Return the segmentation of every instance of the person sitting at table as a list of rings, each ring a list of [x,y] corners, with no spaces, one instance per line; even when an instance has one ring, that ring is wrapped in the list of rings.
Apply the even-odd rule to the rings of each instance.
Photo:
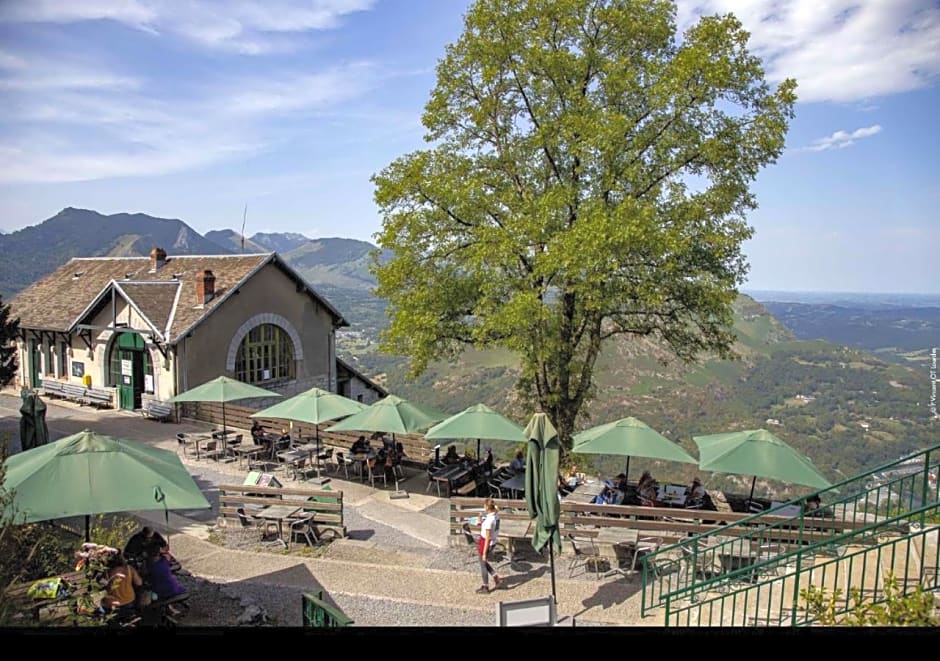
[[[558,479],[558,489],[559,497],[563,498],[574,491],[574,487],[570,486],[569,482],[566,476],[559,472]]]
[[[141,530],[131,536],[124,548],[123,555],[125,559],[145,571],[148,557],[148,549],[153,546],[163,547],[167,548],[167,555],[171,565],[178,568],[179,564],[169,551],[169,545],[166,539],[158,532],[149,526],[144,526]]]
[[[626,493],[628,489],[628,484],[627,475],[624,473],[620,473],[616,476],[616,480],[615,487],[622,492]]]
[[[366,453],[370,449],[370,445],[366,440],[365,436],[361,435],[353,444],[351,447],[351,452],[354,454]]]
[[[106,611],[115,610],[119,616],[126,616],[133,615],[136,611],[136,588],[140,588],[144,585],[141,576],[133,566],[129,564],[123,553],[119,551],[108,560],[107,581],[107,594],[101,599],[101,606]]]
[[[689,492],[686,505],[695,507],[704,504],[704,500],[706,495],[706,491],[704,485],[699,477],[695,477],[689,490]]]
[[[577,465],[572,465],[565,477],[565,480],[568,487],[573,490],[578,486],[583,483],[578,472],[578,468]]]
[[[169,551],[167,546],[161,546],[153,543],[148,549],[148,568],[149,580],[152,592],[156,594],[159,599],[167,599],[182,594],[188,591],[177,580],[172,571],[168,556]]]
[[[265,428],[262,426],[258,420],[254,420],[251,427],[250,432],[254,443],[259,445],[264,443]]]
[[[804,509],[806,512],[811,513],[815,511],[820,509],[821,505],[821,499],[819,494],[814,494],[805,498]]]
[[[510,464],[510,468],[516,472],[524,471],[526,467],[525,457],[522,450],[518,450],[514,458]]]
[[[657,488],[658,484],[649,471],[644,471],[638,484],[638,493],[641,499],[647,501],[651,504],[656,500],[657,494]]]
[[[444,458],[443,461],[445,464],[452,465],[460,462],[461,458],[458,453],[456,445],[450,445]]]

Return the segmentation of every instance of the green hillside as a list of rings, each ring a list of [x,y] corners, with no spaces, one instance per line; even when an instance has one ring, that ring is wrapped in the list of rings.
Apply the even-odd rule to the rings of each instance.
[[[581,428],[634,414],[696,454],[692,436],[748,428],[767,428],[809,456],[832,482],[930,443],[936,434],[935,421],[929,420],[924,393],[930,390],[926,376],[916,370],[882,361],[864,352],[819,341],[799,341],[757,302],[742,294],[735,306],[738,361],[706,359],[692,366],[672,360],[662,348],[648,339],[619,338],[606,346],[599,358],[594,399],[585,407]],[[356,329],[340,338],[337,346],[367,373],[374,374],[394,393],[454,412],[481,401],[524,423],[534,409],[517,396],[514,387],[519,374],[516,357],[505,351],[467,351],[452,363],[436,362],[415,382],[405,380],[405,360],[376,353],[374,338]],[[655,465],[642,459],[634,459],[635,471],[647,466],[676,480],[690,480],[696,468],[678,464]],[[582,456],[578,464],[604,471],[622,470],[622,460]],[[714,486],[742,489],[750,482],[739,476],[711,476],[705,478]],[[762,485],[780,496],[788,493],[782,484]]]

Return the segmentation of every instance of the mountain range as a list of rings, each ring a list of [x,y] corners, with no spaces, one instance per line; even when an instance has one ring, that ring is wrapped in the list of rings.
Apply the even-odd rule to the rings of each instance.
[[[41,223],[7,234],[0,234],[0,295],[6,299],[74,257],[148,255],[153,246],[163,247],[169,254],[224,254],[244,252],[278,252],[310,282],[319,288],[368,291],[376,284],[368,268],[369,254],[375,247],[369,243],[352,239],[338,238],[311,239],[299,233],[258,233],[242,241],[242,236],[230,229],[209,231],[204,237],[179,219],[159,218],[140,213],[104,215],[95,211],[69,207]]]
[[[691,366],[672,360],[661,345],[649,339],[618,338],[605,346],[596,368],[596,395],[584,409],[583,427],[633,414],[694,451],[691,435],[766,426],[809,456],[833,479],[927,445],[936,433],[927,411],[928,375],[912,358],[925,359],[926,353],[887,363],[867,351],[885,346],[919,347],[937,327],[936,309],[909,324],[910,311],[860,310],[797,304],[769,304],[784,322],[755,300],[742,294],[735,304],[736,361],[706,357]],[[200,234],[180,220],[156,218],[142,214],[105,214],[69,207],[40,224],[0,236],[0,293],[5,299],[74,256],[145,255],[156,245],[173,254],[217,254],[277,251],[348,318],[352,327],[336,335],[339,353],[395,393],[454,413],[474,403],[484,402],[523,422],[532,405],[519,399],[514,387],[519,375],[518,358],[505,350],[467,351],[454,361],[434,363],[416,380],[406,380],[406,359],[377,351],[379,332],[386,326],[385,302],[371,294],[376,281],[367,268],[375,245],[345,238],[310,238],[298,233],[260,233],[244,238],[230,228]],[[691,477],[692,467],[668,466],[673,477]],[[602,458],[578,458],[598,470],[607,469]],[[861,339],[880,329],[887,335],[866,344]],[[734,475],[716,479],[734,485]],[[636,460],[636,469],[650,463]]]

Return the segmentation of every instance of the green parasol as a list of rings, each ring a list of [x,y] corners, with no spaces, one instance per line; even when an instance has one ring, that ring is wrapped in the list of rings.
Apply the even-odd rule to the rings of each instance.
[[[86,516],[86,541],[89,515],[115,512],[182,509],[209,509],[210,505],[175,452],[150,447],[133,441],[118,439],[86,430],[54,442],[17,454],[7,459],[4,488],[15,493],[6,515],[12,515],[18,524],[82,515]]]
[[[209,402],[222,403],[222,432],[223,444],[225,444],[226,429],[225,410],[225,403],[249,398],[270,397],[282,397],[278,393],[258,387],[224,376],[220,376],[171,398],[168,402]]]
[[[549,548],[552,583],[552,596],[556,597],[554,562],[554,551],[556,546],[560,552],[561,543],[559,531],[560,505],[558,493],[558,480],[561,449],[556,430],[545,413],[535,413],[523,432],[528,440],[525,499],[529,517],[536,520],[532,541],[533,548],[538,552],[548,543]]]
[[[818,470],[809,459],[765,429],[759,429],[692,437],[699,449],[700,459],[699,466],[701,470],[754,476],[749,499],[752,499],[757,477],[761,477],[819,488],[827,488],[832,485]]]
[[[250,418],[272,418],[312,424],[316,425],[316,451],[319,456],[319,425],[326,422],[354,414],[368,408],[365,404],[357,402],[335,393],[328,392],[318,388],[313,388],[253,414]],[[317,466],[317,476],[319,479],[319,460]]]
[[[686,452],[678,445],[636,418],[628,417],[619,420],[594,427],[574,435],[572,452],[579,453],[627,456],[625,472],[628,478],[630,457],[634,456],[697,464],[697,460]]]
[[[480,440],[484,439],[523,442],[527,440],[523,430],[520,426],[483,404],[477,404],[431,427],[424,436],[429,440],[460,438],[465,439],[477,439],[477,461],[480,461]]]

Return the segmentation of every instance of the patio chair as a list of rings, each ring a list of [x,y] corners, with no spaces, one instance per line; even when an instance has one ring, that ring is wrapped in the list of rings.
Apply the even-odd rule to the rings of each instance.
[[[377,466],[377,460],[367,460],[368,472],[368,477],[371,486],[374,490],[376,480],[382,480],[383,486],[387,486],[387,476],[384,466]]]
[[[319,540],[319,538],[313,524],[314,516],[310,516],[297,519],[291,521],[288,542],[288,551],[293,542],[294,538],[298,536],[303,537],[309,546],[314,546]]]
[[[269,534],[278,535],[278,528],[276,522],[257,518],[247,515],[244,508],[241,507],[236,510],[241,526],[242,531],[249,532],[253,535],[258,534],[260,540],[264,540]]]
[[[218,462],[220,458],[224,454],[222,450],[218,448],[218,440],[211,440],[206,442],[205,448],[201,454],[207,458],[210,458]]]
[[[184,433],[181,432],[176,434],[176,437],[178,442],[177,451],[185,456],[186,454],[186,449],[189,444],[189,441]]]
[[[348,469],[353,462],[353,460],[346,456],[344,452],[340,451],[336,451],[333,455],[335,465],[334,472],[337,476],[341,468],[342,469],[347,480],[349,479]]]
[[[293,480],[297,480],[299,475],[306,479],[306,471],[307,457],[304,456],[290,461],[287,468],[290,476]]]
[[[652,554],[658,551],[662,545],[664,541],[663,537],[642,537],[638,539],[633,555],[632,568],[635,571],[638,558],[641,554],[646,555]]]
[[[575,570],[579,567],[584,567],[585,573],[592,564],[596,579],[601,579],[600,566],[605,560],[598,551],[593,539],[585,538],[577,538],[572,535],[568,535],[567,538],[573,553],[573,557],[569,567],[569,578],[573,577]]]

